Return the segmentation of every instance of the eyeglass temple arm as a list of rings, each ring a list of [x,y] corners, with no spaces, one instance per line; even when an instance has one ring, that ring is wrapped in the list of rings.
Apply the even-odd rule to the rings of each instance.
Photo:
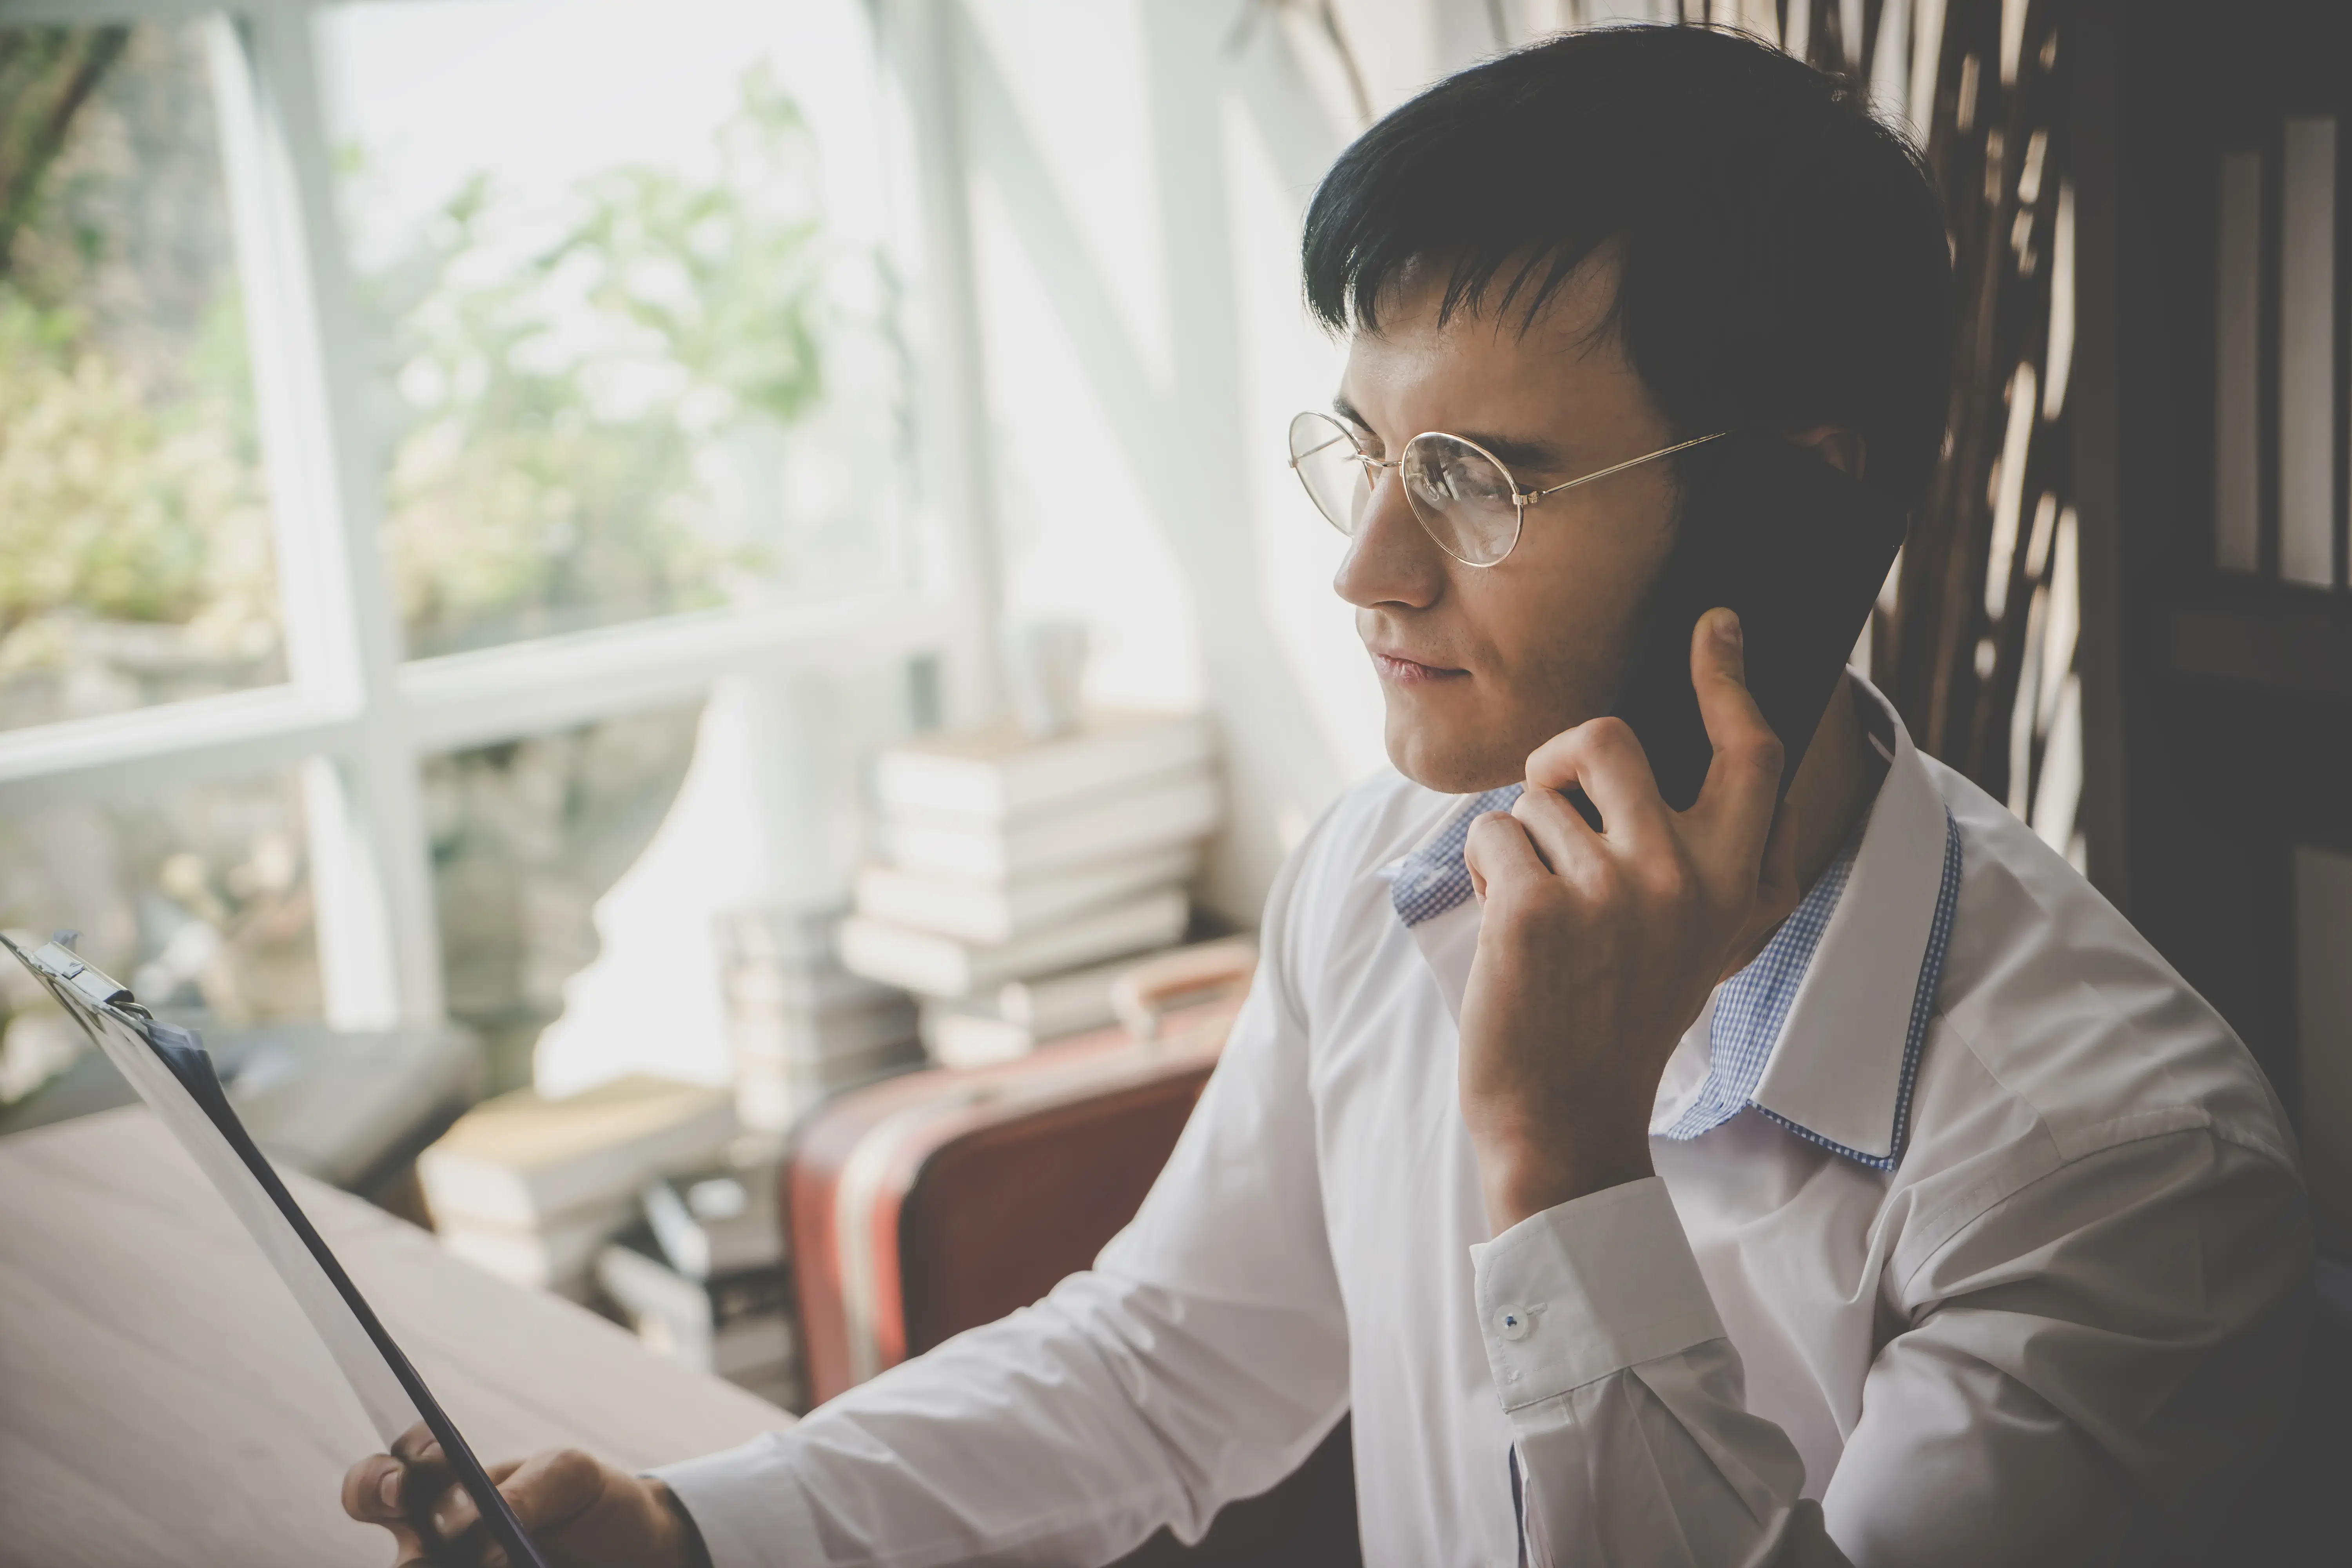
[[[1554,493],[1597,480],[1642,465],[1661,458],[1723,437],[1729,431],[1718,431],[1648,453],[1601,470],[1540,490],[1518,493],[1517,498],[1522,505]]]

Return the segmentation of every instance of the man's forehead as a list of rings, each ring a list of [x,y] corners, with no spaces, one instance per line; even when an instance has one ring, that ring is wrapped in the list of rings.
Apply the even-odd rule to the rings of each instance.
[[[1352,335],[1338,401],[1342,412],[1378,419],[1395,404],[1441,400],[1450,408],[1516,415],[1515,424],[1594,399],[1622,400],[1639,384],[1612,334],[1593,332],[1591,312],[1572,309],[1576,301],[1558,300],[1523,328],[1513,312],[1459,310],[1441,321],[1436,309],[1443,289],[1433,291],[1419,309],[1382,314],[1378,328]]]
[[[1534,251],[1513,255],[1494,267],[1475,268],[1484,279],[1475,288],[1455,288],[1463,258],[1449,255],[1412,258],[1381,285],[1374,301],[1375,336],[1459,336],[1469,339],[1528,339],[1555,350],[1586,350],[1612,332],[1622,268],[1621,247],[1613,242],[1597,247],[1555,281],[1558,256]]]

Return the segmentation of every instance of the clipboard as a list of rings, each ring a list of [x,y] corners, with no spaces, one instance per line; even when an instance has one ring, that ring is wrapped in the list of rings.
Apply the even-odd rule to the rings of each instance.
[[[248,1134],[232,1107],[196,1034],[158,1021],[122,986],[71,952],[72,932],[58,932],[58,939],[30,951],[0,932],[0,944],[25,964],[135,1089],[227,1202],[289,1290],[360,1401],[384,1447],[421,1424],[438,1442],[457,1481],[472,1498],[486,1529],[517,1568],[547,1568],[546,1563],[483,1467]]]

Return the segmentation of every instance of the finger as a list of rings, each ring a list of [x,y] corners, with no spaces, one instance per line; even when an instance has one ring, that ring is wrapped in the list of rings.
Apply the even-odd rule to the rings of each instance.
[[[406,1511],[411,1498],[425,1495],[414,1487],[411,1468],[388,1453],[367,1457],[346,1470],[342,1489],[342,1505],[350,1518],[384,1527],[394,1537],[396,1553],[395,1566],[430,1563],[435,1547],[414,1526]]]
[[[1473,822],[1465,844],[1465,862],[1471,872],[1475,889],[1482,900],[1492,897],[1496,890],[1526,886],[1549,874],[1549,869],[1538,853],[1523,824],[1507,813],[1490,811]]]
[[[452,1478],[434,1494],[415,1485],[413,1471],[408,1490],[417,1510],[408,1518],[423,1525],[422,1534],[461,1560],[469,1559],[484,1543],[480,1506],[472,1492],[460,1481]],[[515,1474],[525,1461],[507,1460],[485,1467],[485,1474],[494,1485]]]
[[[480,1507],[473,1493],[461,1483],[453,1482],[436,1502],[430,1516],[435,1535],[446,1542],[457,1542],[482,1523]],[[508,1459],[484,1467],[485,1475],[493,1485],[500,1486],[521,1471],[529,1461]]]
[[[1721,851],[1743,869],[1758,865],[1772,818],[1784,755],[1781,744],[1764,720],[1745,683],[1744,654],[1738,620],[1734,612],[1717,607],[1701,618],[1694,629],[1691,657],[1693,684],[1714,754],[1703,787],[1690,814],[1711,825]]]
[[[1526,831],[1538,855],[1553,873],[1572,875],[1603,851],[1601,837],[1561,793],[1547,787],[1530,787],[1523,792],[1509,814]]]
[[[403,1521],[404,1466],[390,1455],[381,1454],[369,1457],[350,1467],[343,1479],[341,1500],[346,1514],[360,1521],[390,1525]]]
[[[436,1500],[429,1516],[432,1534],[444,1542],[457,1542],[480,1522],[480,1510],[469,1491],[461,1484],[452,1484]]]
[[[1659,836],[1666,827],[1667,813],[1643,748],[1629,725],[1618,718],[1603,717],[1586,721],[1546,742],[1528,758],[1528,783],[1555,791],[1580,785],[1601,815],[1603,836],[1620,845],[1637,845]]]
[[[393,1457],[409,1463],[438,1462],[442,1458],[439,1442],[425,1424],[420,1421],[404,1431],[391,1444],[389,1451]]]

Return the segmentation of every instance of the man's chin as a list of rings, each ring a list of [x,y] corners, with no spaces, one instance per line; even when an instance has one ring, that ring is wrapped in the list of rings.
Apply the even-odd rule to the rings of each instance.
[[[1470,795],[1519,782],[1524,776],[1524,755],[1498,755],[1492,742],[1454,733],[1443,727],[1402,722],[1392,712],[1385,731],[1386,747],[1392,764],[1406,777],[1430,790],[1447,795]]]

